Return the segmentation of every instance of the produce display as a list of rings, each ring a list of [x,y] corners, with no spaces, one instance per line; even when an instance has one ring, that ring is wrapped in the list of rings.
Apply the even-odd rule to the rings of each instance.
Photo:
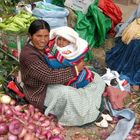
[[[0,94],[0,140],[64,140],[65,132],[63,127],[59,124],[57,122],[56,118],[52,115],[46,116],[40,112],[39,111],[38,109],[33,106],[29,104],[23,105],[15,105],[15,101],[10,98],[9,96],[2,94]]]
[[[20,13],[12,17],[12,16],[3,20],[4,21],[0,23],[0,29],[3,31],[16,33],[20,33],[24,32],[24,34],[27,30],[31,22],[35,20],[37,18],[31,15],[33,14],[31,14],[25,11],[21,11]]]

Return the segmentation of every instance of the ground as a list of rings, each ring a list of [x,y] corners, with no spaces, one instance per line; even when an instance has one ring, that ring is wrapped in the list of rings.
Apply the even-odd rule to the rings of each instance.
[[[108,128],[106,129],[102,129],[98,127],[95,126],[94,123],[80,127],[66,127],[67,131],[67,133],[66,140],[105,140],[107,137],[112,131],[115,128],[117,120],[116,122],[115,117],[113,123],[110,123]],[[103,45],[99,48],[94,48],[93,51],[94,58],[95,58],[99,61],[102,66],[105,66],[105,60],[104,62],[105,55],[105,51],[109,49],[113,46],[113,42],[115,40],[112,38],[108,38]],[[132,95],[127,97],[126,102],[126,107],[130,107],[131,109],[135,111],[136,115],[136,125],[138,124],[139,126],[140,122],[140,107],[139,103],[140,99],[135,95],[134,94]],[[135,9],[136,9],[137,5],[136,4],[128,3],[130,4],[126,5],[126,0],[121,1],[119,4],[118,0],[113,1],[119,6],[122,11],[123,15],[122,14],[123,20],[122,22],[127,20]],[[140,135],[135,137],[138,138],[140,140],[138,137],[140,137]]]

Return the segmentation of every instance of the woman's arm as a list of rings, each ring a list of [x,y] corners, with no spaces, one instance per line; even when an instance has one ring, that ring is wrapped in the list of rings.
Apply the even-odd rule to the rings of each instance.
[[[25,47],[22,51],[20,57],[20,63],[22,75],[23,80],[26,81],[26,79],[33,79],[31,78],[38,80],[36,81],[42,82],[46,84],[63,84],[67,82],[71,79],[76,76],[76,72],[74,67],[63,68],[59,69],[55,69],[49,68],[45,61],[44,62],[44,57],[38,52],[34,50],[29,47]]]
[[[30,72],[32,77],[37,79],[42,82],[44,82],[48,84],[63,84],[67,82],[71,79],[76,76],[76,72],[74,67],[70,67],[57,69],[53,69],[48,67],[48,65],[43,62],[38,60],[37,62],[32,63],[29,67],[29,74]]]

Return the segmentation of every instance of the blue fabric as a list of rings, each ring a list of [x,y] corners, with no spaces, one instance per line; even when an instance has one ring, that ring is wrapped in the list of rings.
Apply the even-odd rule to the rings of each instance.
[[[104,98],[105,103],[106,107],[106,109],[107,107],[109,111],[110,110],[112,114],[112,116],[118,117],[119,116],[123,117],[123,119],[119,120],[119,121],[116,126],[114,131],[111,134],[106,140],[125,140],[132,128],[135,122],[135,116],[134,112],[129,109],[115,110],[113,110],[111,105],[109,101],[108,101]]]
[[[108,67],[112,70],[118,71],[120,75],[120,79],[126,79],[129,83],[131,85],[140,85],[140,40],[132,40],[128,45],[123,43],[121,40],[121,38],[117,38],[115,42],[115,46],[111,48],[112,49],[106,52],[106,56],[105,60]]]
[[[36,4],[36,6],[32,11],[34,16],[45,18],[45,17],[50,18],[54,18],[52,17],[56,18],[60,18],[67,17],[69,15],[69,11],[65,8],[54,5],[50,3],[41,2],[42,1],[34,3]]]

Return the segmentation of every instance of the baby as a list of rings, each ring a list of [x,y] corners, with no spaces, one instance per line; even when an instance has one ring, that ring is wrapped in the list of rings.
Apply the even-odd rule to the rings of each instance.
[[[50,40],[48,46],[49,46],[46,50],[46,54],[45,58],[48,65],[52,68],[60,68],[69,66],[73,66],[80,62],[80,61],[84,61],[84,59],[85,55],[89,48],[88,47],[88,42],[79,37],[78,33],[71,28],[66,26],[63,27],[61,27],[54,29],[52,29],[50,33]],[[92,81],[93,81],[93,73],[85,67],[84,68],[81,72],[80,72],[78,76],[73,79],[72,79],[65,85],[69,85],[72,86],[76,88],[80,88],[85,86]]]
[[[59,35],[56,39],[56,47],[59,52],[63,54],[69,54],[74,52],[75,50],[76,52],[76,49],[72,43],[66,39],[60,36]]]

